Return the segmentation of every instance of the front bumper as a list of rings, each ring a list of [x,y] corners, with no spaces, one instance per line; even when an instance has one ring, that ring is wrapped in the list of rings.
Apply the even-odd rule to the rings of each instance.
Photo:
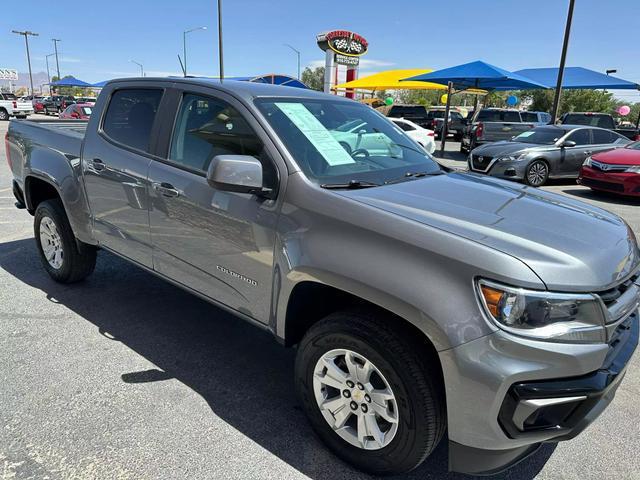
[[[450,470],[473,474],[490,474],[506,469],[530,455],[544,442],[557,442],[575,437],[600,415],[611,401],[624,375],[629,361],[638,343],[639,321],[638,309],[616,328],[616,335],[609,344],[592,345],[580,344],[560,344],[527,340],[498,332],[441,353],[447,388],[447,405],[449,413]]]
[[[469,170],[476,173],[480,173],[503,179],[512,180],[524,180],[526,169],[528,162],[519,160],[509,161],[505,160],[498,161],[495,159],[488,160],[483,164],[474,162],[470,154],[467,161]]]
[[[617,173],[609,173],[596,170],[590,167],[582,166],[578,180],[579,184],[586,186],[595,190],[600,190],[625,195],[636,196],[640,196],[640,174],[636,173],[621,172]]]

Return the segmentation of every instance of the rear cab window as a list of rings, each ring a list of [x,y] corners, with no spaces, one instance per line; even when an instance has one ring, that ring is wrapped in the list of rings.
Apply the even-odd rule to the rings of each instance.
[[[102,131],[107,137],[120,144],[146,153],[150,153],[150,141],[152,128],[163,93],[163,89],[141,88],[126,89],[118,89],[112,94],[103,120]]]

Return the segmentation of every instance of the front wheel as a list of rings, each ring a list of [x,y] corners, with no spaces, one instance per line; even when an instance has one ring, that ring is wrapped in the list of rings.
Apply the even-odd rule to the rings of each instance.
[[[61,202],[57,200],[48,200],[39,204],[34,215],[34,230],[36,241],[42,264],[52,278],[61,283],[73,283],[83,279],[93,272],[96,261],[96,251],[95,247],[77,242],[70,225]]]
[[[525,179],[526,183],[532,186],[537,187],[541,186],[545,184],[548,178],[549,174],[549,168],[546,162],[542,160],[536,160],[529,165],[526,170],[525,175]]]
[[[434,449],[442,437],[446,422],[440,370],[436,359],[420,348],[411,336],[405,335],[395,319],[368,312],[340,312],[329,316],[312,327],[303,338],[297,353],[295,373],[298,393],[304,409],[315,431],[336,454],[360,469],[377,475],[404,473],[417,467]]]

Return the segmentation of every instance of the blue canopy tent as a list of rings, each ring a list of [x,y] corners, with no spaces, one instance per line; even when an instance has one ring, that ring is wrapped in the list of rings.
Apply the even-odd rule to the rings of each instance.
[[[563,77],[562,89],[586,89],[635,90],[640,89],[639,84],[608,75],[595,71],[580,67],[565,67]],[[532,69],[522,69],[513,73],[524,76],[544,85],[550,88],[555,88],[558,75],[558,68],[536,68]]]
[[[98,88],[103,88],[109,81],[110,80],[107,80],[99,82],[93,84],[92,86]]]
[[[539,88],[549,88],[541,83],[520,74],[514,73],[492,65],[482,61],[475,61],[468,63],[404,79],[402,81],[421,81],[445,84],[452,83],[452,87],[457,90],[464,90],[472,88],[486,90],[509,90]]]
[[[403,79],[403,81],[422,81],[448,85],[448,91],[445,112],[445,120],[449,115],[451,95],[454,89],[459,90],[475,89],[490,90],[505,90],[547,88],[544,84],[537,82],[522,75],[505,70],[482,61],[475,61],[469,63]],[[441,144],[441,153],[444,153],[448,122],[444,121]]]
[[[78,79],[72,76],[70,76],[51,83],[49,84],[52,86],[76,87],[93,87],[93,85]]]

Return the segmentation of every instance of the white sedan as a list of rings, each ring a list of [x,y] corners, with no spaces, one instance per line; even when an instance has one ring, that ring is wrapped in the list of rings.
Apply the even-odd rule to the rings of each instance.
[[[429,129],[424,128],[411,121],[401,118],[388,118],[400,128],[411,138],[423,147],[429,154],[433,154],[436,148],[434,138],[434,131]]]

